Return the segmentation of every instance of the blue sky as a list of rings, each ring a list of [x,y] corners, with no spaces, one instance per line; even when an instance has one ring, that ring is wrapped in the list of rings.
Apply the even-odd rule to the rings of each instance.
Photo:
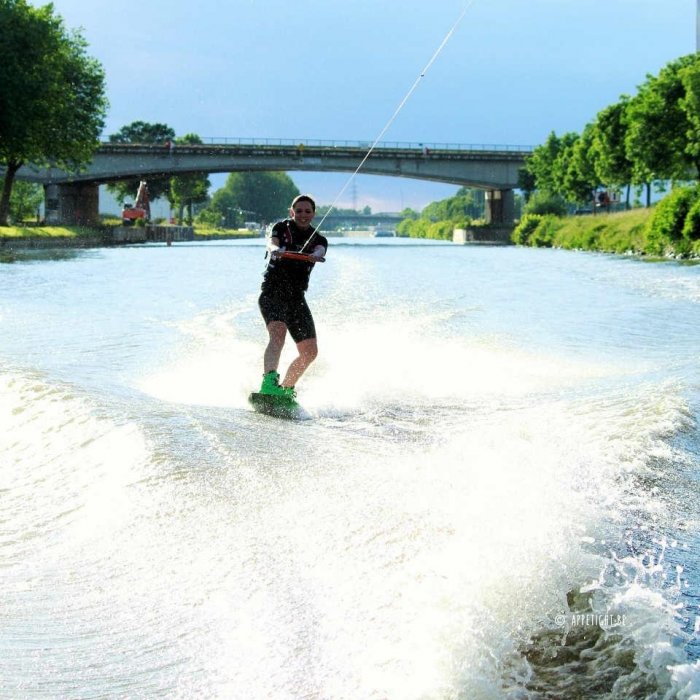
[[[624,93],[632,95],[648,73],[655,74],[666,62],[695,50],[695,0],[431,0],[425,3],[414,0],[256,0],[179,2],[171,0],[54,0],[54,7],[69,28],[82,28],[91,54],[105,67],[110,105],[105,132],[106,136],[135,120],[167,123],[180,135],[191,132],[207,137],[357,140],[373,142],[464,8],[468,12],[383,139],[391,142],[538,145],[551,132],[579,131],[604,107]],[[413,180],[359,175],[338,206],[371,206],[374,211],[416,208],[455,193],[456,187]],[[321,204],[332,202],[347,180],[348,174],[290,173],[300,190],[312,192]],[[225,175],[212,176],[215,186],[222,185]]]

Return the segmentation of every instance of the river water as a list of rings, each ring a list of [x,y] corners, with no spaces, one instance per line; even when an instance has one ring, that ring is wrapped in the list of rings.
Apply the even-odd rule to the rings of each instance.
[[[689,698],[699,691],[700,521],[697,496],[700,477],[700,267],[584,253],[387,240],[332,240],[327,262],[314,270],[308,295],[319,332],[320,357],[297,388],[309,420],[284,421],[256,414],[247,407],[247,394],[259,385],[265,332],[255,304],[264,261],[262,240],[17,254],[0,266],[0,582],[0,698],[440,699],[447,698]]]

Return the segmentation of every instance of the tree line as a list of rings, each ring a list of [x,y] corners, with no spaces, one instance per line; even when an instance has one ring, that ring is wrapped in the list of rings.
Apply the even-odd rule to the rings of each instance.
[[[18,222],[36,213],[43,198],[40,185],[14,181],[16,173],[25,163],[43,167],[54,166],[75,173],[89,163],[100,144],[108,103],[105,93],[105,74],[100,63],[87,54],[87,44],[80,31],[67,29],[51,4],[35,8],[25,0],[0,0],[0,164],[4,170],[0,200],[0,226],[7,226],[10,213]],[[300,192],[285,173],[232,173],[222,189],[209,198],[210,183],[207,172],[171,176],[165,175],[148,179],[150,199],[166,197],[180,220],[192,221],[197,206],[201,220],[214,225],[240,226],[245,219],[269,221],[285,214],[291,200]],[[198,144],[202,139],[193,133],[178,137],[167,124],[135,121],[108,137],[112,143]],[[139,180],[133,178],[108,185],[120,204],[135,198]]]
[[[108,104],[105,94],[105,76],[101,65],[86,53],[87,44],[79,31],[69,31],[51,5],[35,8],[23,0],[0,0],[0,136],[0,163],[4,168],[0,206],[0,226],[7,226],[10,201],[16,173],[25,164],[57,167],[76,170],[89,161],[98,145]]]
[[[404,219],[398,224],[396,232],[399,237],[426,238],[440,240],[452,240],[453,228],[466,228],[473,223],[483,220],[485,204],[485,194],[483,190],[461,187],[454,196],[428,204],[420,213],[410,209],[400,212]]]
[[[697,181],[700,176],[700,54],[691,54],[671,61],[655,75],[648,75],[634,96],[622,95],[617,102],[601,110],[580,133],[550,134],[545,143],[535,148],[521,172],[519,187],[527,200],[525,212],[565,212],[569,203],[588,205],[599,190],[626,192],[625,201],[628,207],[631,189],[646,191],[646,205],[650,204],[653,185]],[[0,199],[0,226],[6,225],[17,171],[24,165],[54,166],[75,172],[88,163],[98,147],[108,105],[103,67],[86,53],[87,45],[79,30],[68,30],[51,4],[36,8],[24,0],[0,0],[0,165],[5,166]],[[209,181],[206,172],[149,179],[150,197],[167,196],[181,218],[192,220],[198,207],[200,220],[215,225],[237,226],[245,219],[269,221],[283,214],[297,190],[290,178],[284,173],[231,173],[224,188],[208,198]],[[429,205],[419,217],[409,211],[399,233],[405,235],[444,237],[444,230],[432,230],[439,221],[466,222],[482,207],[477,194],[464,189],[451,201]],[[168,125],[134,122],[108,138],[116,142],[202,143],[196,133],[177,137]],[[21,215],[37,205],[38,189],[18,183],[13,203]],[[127,181],[111,185],[120,202],[135,197],[138,181]]]
[[[590,204],[599,190],[625,192],[625,206],[630,207],[630,191],[634,188],[638,195],[646,191],[646,205],[650,206],[652,189],[656,185],[662,187],[668,182],[679,183],[697,180],[700,175],[700,54],[691,54],[671,61],[655,75],[648,74],[634,96],[622,95],[617,102],[604,108],[584,128],[581,133],[569,132],[559,136],[553,131],[544,143],[535,148],[521,172],[519,185],[527,201],[526,211],[537,213],[565,213],[567,203],[582,205]]]

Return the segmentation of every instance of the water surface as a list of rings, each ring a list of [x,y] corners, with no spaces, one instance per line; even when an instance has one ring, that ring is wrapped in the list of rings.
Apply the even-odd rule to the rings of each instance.
[[[700,268],[565,251],[458,246],[401,240],[332,240],[327,262],[314,270],[308,295],[319,332],[320,357],[297,388],[310,421],[286,422],[252,413],[245,398],[260,382],[265,333],[256,305],[263,264],[262,240],[75,251],[57,258],[23,255],[0,267],[0,494],[0,545],[3,597],[0,637],[0,696],[8,698],[546,698],[550,697],[685,698],[700,691],[697,609],[700,581],[698,554]]]

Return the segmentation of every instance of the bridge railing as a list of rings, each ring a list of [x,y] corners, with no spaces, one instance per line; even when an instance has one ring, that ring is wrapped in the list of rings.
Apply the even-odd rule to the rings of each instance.
[[[200,137],[203,145],[238,146],[276,146],[293,147],[354,148],[366,150],[372,146],[372,141],[305,139],[295,139],[228,137],[214,136],[210,137]],[[530,146],[507,144],[477,144],[426,142],[416,142],[382,141],[377,144],[376,148],[403,150],[468,151],[496,152],[500,151],[513,152],[529,152],[534,148]],[[103,141],[103,145],[116,145],[112,142]]]

